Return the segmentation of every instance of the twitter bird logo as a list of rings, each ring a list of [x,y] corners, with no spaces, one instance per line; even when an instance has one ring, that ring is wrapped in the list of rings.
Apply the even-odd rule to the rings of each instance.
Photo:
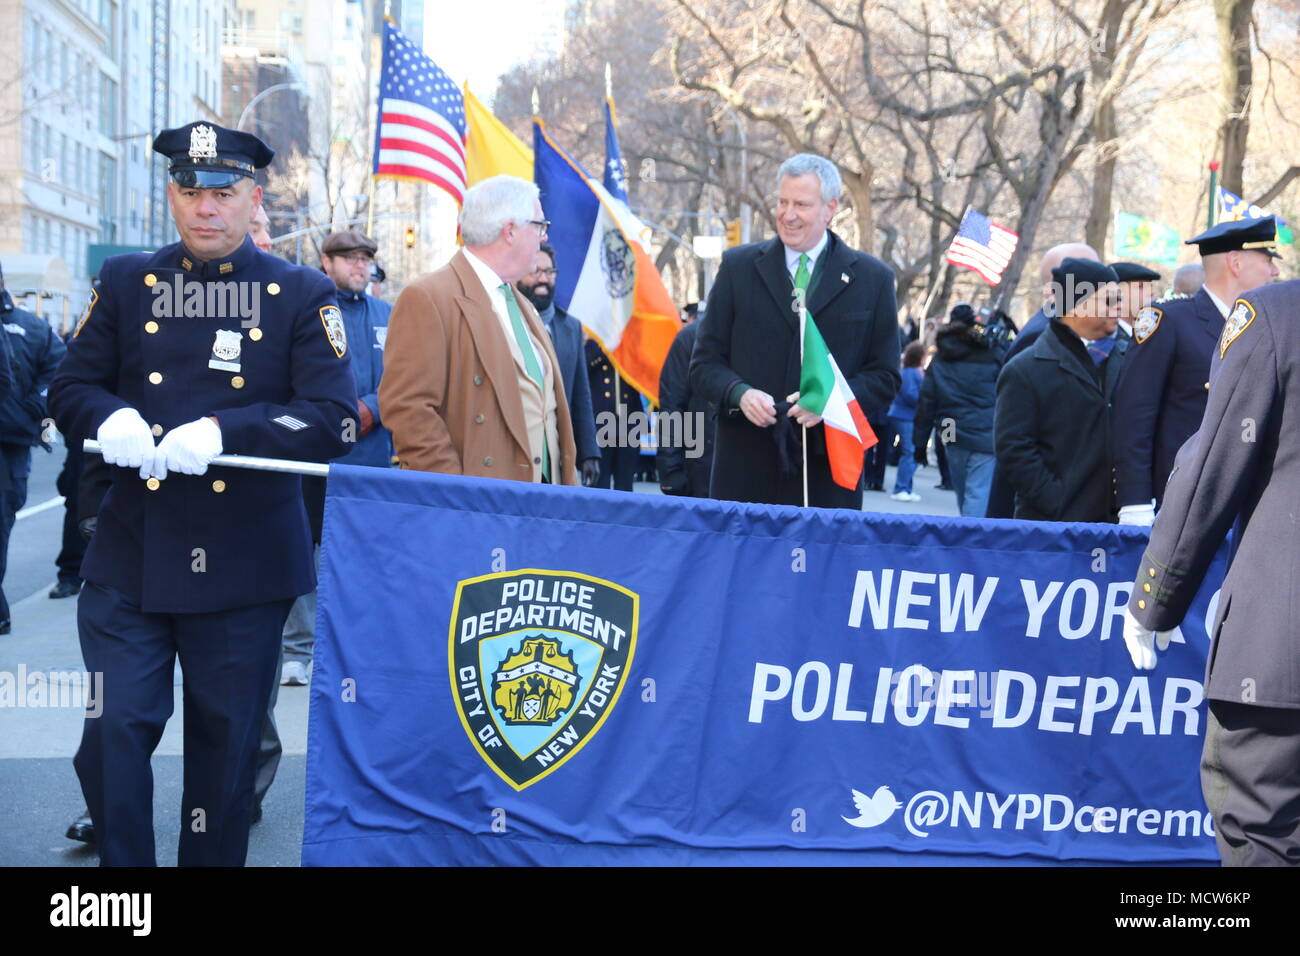
[[[892,793],[889,787],[881,785],[871,796],[855,789],[851,789],[853,802],[858,812],[858,816],[854,818],[842,817],[849,825],[860,828],[868,828],[877,826],[887,821],[902,804]]]

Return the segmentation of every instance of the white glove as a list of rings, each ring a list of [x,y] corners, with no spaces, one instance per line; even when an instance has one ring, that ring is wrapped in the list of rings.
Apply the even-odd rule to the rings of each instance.
[[[140,468],[141,477],[146,479],[151,471],[156,451],[153,436],[149,426],[134,408],[127,407],[118,410],[109,415],[97,430],[96,438],[100,445],[103,459],[110,464],[122,467]]]
[[[1123,638],[1135,667],[1140,670],[1151,670],[1155,668],[1157,661],[1156,649],[1163,652],[1168,648],[1173,631],[1152,631],[1139,623],[1130,610],[1126,607],[1123,630]]]
[[[1155,517],[1154,498],[1150,504],[1130,505],[1122,506],[1118,511],[1120,525],[1126,525],[1144,527],[1152,527]]]
[[[182,425],[168,432],[158,446],[158,455],[163,474],[155,477],[165,477],[167,470],[178,471],[185,474],[200,475],[205,473],[210,462],[223,451],[220,427],[210,419],[205,417]]]

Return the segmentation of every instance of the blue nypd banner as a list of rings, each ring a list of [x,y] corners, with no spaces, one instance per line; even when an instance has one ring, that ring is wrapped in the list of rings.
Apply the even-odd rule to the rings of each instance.
[[[307,865],[496,864],[1214,863],[1218,859],[1197,773],[1205,713],[1201,681],[1223,563],[1222,555],[1155,672],[1135,672],[1122,641],[1123,611],[1146,537],[1136,528],[900,516],[748,505],[333,466],[326,507],[311,704],[303,862]]]

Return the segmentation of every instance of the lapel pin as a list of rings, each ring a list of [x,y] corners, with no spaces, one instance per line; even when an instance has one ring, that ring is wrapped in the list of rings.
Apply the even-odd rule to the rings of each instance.
[[[841,280],[846,283],[850,282],[850,276],[846,273],[841,273]]]

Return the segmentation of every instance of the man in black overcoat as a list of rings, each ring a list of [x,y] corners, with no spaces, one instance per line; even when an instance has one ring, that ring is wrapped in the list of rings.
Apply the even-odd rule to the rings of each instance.
[[[691,362],[692,388],[719,408],[710,491],[712,498],[776,504],[803,504],[801,425],[807,426],[809,505],[861,509],[862,488],[846,489],[832,482],[821,418],[797,404],[801,364],[798,314],[795,308],[795,285],[805,283],[808,309],[863,413],[888,406],[901,383],[899,343],[894,274],[881,260],[850,248],[827,228],[837,208],[842,181],[833,163],[812,154],[800,154],[784,162],[778,171],[777,238],[732,249],[724,255],[710,294]]]

